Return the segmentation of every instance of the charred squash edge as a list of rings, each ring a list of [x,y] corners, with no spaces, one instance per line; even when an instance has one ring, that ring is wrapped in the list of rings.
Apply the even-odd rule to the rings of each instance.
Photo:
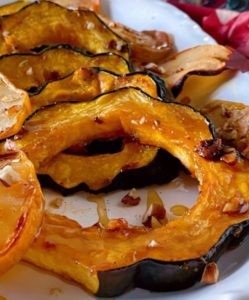
[[[127,47],[127,52],[129,62],[130,60],[130,56],[131,52],[129,44],[122,38],[109,27],[94,11],[86,9],[77,9],[80,11],[87,11],[91,12],[102,25],[109,31],[114,35],[125,43]],[[37,0],[23,7],[19,10],[11,14],[1,16],[1,19],[15,15],[16,15],[20,12],[32,6],[32,5],[39,4],[39,2],[41,1]],[[45,0],[44,2],[47,2],[64,10],[70,11],[71,10],[67,8],[60,5],[56,3]],[[87,52],[90,54],[90,52],[86,51]],[[99,54],[101,54],[100,52]]]

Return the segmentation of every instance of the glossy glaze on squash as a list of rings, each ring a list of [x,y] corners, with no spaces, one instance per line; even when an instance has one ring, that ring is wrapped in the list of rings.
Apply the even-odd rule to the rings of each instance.
[[[181,168],[181,162],[167,152],[161,149],[157,149],[154,159],[140,167],[141,162],[145,162],[145,154],[148,153],[148,157],[153,155],[155,149],[151,146],[146,146],[146,150],[140,152],[139,165],[136,160],[134,161],[130,161],[138,155],[130,154],[131,158],[127,159],[132,163],[124,165],[119,173],[111,180],[105,181],[107,172],[104,168],[104,165],[99,165],[97,169],[98,170],[98,174],[91,172],[87,174],[79,174],[78,182],[80,178],[84,178],[85,182],[79,184],[71,188],[66,188],[57,182],[58,174],[53,174],[56,177],[54,181],[49,175],[38,175],[39,180],[44,187],[48,187],[57,190],[65,196],[67,196],[82,190],[96,194],[111,192],[117,190],[126,190],[128,189],[145,187],[150,185],[159,184],[164,184],[176,178]],[[107,155],[103,154],[96,155],[94,159],[99,160],[99,156],[106,157],[106,166],[109,159],[109,165],[112,165],[113,158],[115,158],[116,165],[122,165],[120,161],[124,154],[121,154],[116,153]],[[79,159],[72,155],[72,160],[66,161],[66,167],[65,170],[59,166],[60,161],[56,159],[56,164],[59,169],[63,169],[62,173],[64,174],[67,169],[72,169],[72,161]],[[86,182],[90,181],[95,185],[94,181],[97,180],[102,183],[103,188],[97,189],[89,188]],[[90,159],[87,157],[81,157],[79,160],[81,161],[81,165]],[[138,149],[142,150],[145,146],[139,145]],[[49,162],[44,166],[49,168]],[[55,158],[60,157],[59,153]],[[80,169],[79,165],[76,169]],[[91,164],[92,167],[95,164]]]
[[[158,149],[156,148],[144,146],[134,143],[127,143],[121,151],[113,154],[102,154],[90,156],[68,154],[66,153],[60,153],[54,157],[46,164],[42,166],[37,170],[38,174],[44,174],[48,175],[58,184],[65,188],[69,189],[84,183],[92,190],[98,190],[110,184],[114,178],[121,172],[131,169],[137,169],[149,164],[154,159],[157,154]]]
[[[43,196],[32,164],[22,152],[17,152],[12,149],[0,154],[0,210],[1,214],[0,223],[0,229],[1,233],[0,238],[0,275],[5,272],[21,259],[27,249],[33,241],[40,227],[43,215]]]
[[[65,103],[45,108],[39,111],[35,114],[25,123],[22,133],[16,141],[17,145],[23,149],[28,155],[36,167],[47,161],[55,155],[71,146],[80,142],[88,143],[93,140],[100,138],[104,140],[110,138],[115,138],[128,135],[124,129],[118,117],[114,114],[115,112],[119,115],[120,111],[125,115],[129,113],[132,117],[135,113],[141,115],[139,120],[132,120],[134,124],[146,126],[147,122],[147,115],[153,111],[154,106],[158,103],[138,89],[134,88],[123,88],[118,91],[107,93],[87,103]],[[154,132],[148,131],[148,135],[154,134],[157,136],[161,133],[158,129],[160,121],[155,119],[153,124]],[[144,98],[146,99],[145,104],[148,108],[144,111],[140,109],[141,103]],[[170,114],[167,120],[169,129],[177,124],[172,124]],[[186,123],[186,131],[191,128],[191,124]],[[202,132],[200,127],[200,135],[204,135]],[[139,138],[136,134],[133,138]],[[176,137],[181,140],[180,135]],[[162,106],[162,108],[172,106]],[[82,128],[87,128],[87,130],[82,130]],[[136,110],[139,105],[139,111]],[[151,112],[148,111],[151,106]],[[112,114],[115,117],[111,118]]]
[[[2,121],[0,124],[0,140],[18,133],[24,122],[31,114],[42,107],[57,103],[69,101],[89,101],[98,95],[106,92],[128,86],[142,87],[144,91],[153,97],[157,97],[157,95],[167,101],[167,92],[163,81],[155,75],[151,73],[132,73],[122,76],[97,68],[81,68],[73,73],[61,79],[49,82],[42,86],[34,93],[30,93],[30,99],[24,91],[15,89],[11,84],[2,82],[5,87],[10,86],[7,90],[8,94],[8,98],[6,98],[6,90],[2,89],[4,95],[3,99],[6,104],[2,109]],[[19,95],[18,101],[13,101],[13,92],[10,91],[15,91],[15,95]],[[6,106],[9,112],[10,113],[6,114]]]
[[[0,54],[1,55],[9,53],[22,52],[26,52],[30,50],[44,45],[69,44],[94,54],[98,53],[111,52],[118,54],[127,59],[129,58],[129,48],[126,42],[113,32],[110,29],[94,12],[86,9],[70,10],[51,2],[45,1],[36,2],[25,7],[13,14],[2,16],[1,21]]]
[[[115,296],[136,285],[140,287],[158,291],[185,288],[199,280],[206,264],[217,259],[235,235],[239,237],[244,235],[243,229],[248,229],[249,185],[248,181],[249,163],[240,158],[233,166],[222,161],[211,161],[202,157],[197,150],[208,140],[213,139],[210,123],[200,114],[189,107],[173,103],[163,103],[153,99],[137,89],[125,88],[101,96],[96,100],[88,103],[60,104],[59,108],[51,107],[39,112],[25,124],[27,131],[18,143],[37,164],[45,161],[47,157],[52,156],[80,140],[84,140],[81,128],[91,128],[83,134],[86,141],[110,135],[128,135],[137,139],[142,143],[165,149],[178,158],[199,181],[201,192],[196,203],[185,216],[154,230],[121,228],[113,231],[101,229],[95,226],[83,229],[74,224],[76,235],[65,223],[53,229],[48,221],[41,234],[26,255],[25,259],[36,265],[68,276],[84,285],[92,292],[102,296]],[[103,121],[100,125],[94,122],[96,116]],[[155,246],[149,246],[153,240]],[[71,135],[64,135],[69,130]],[[139,121],[145,117],[144,123]],[[53,246],[47,248],[46,243]],[[60,114],[63,109],[65,115]]]
[[[67,45],[56,45],[58,46],[48,47],[44,49],[39,53],[28,53],[4,55],[0,57],[0,72],[4,74],[16,87],[26,90],[37,88],[46,82],[64,77],[75,71],[77,69],[81,67],[100,67],[119,74],[125,74],[130,71],[128,64],[122,57],[111,53],[106,53],[94,55],[90,55],[85,52]]]

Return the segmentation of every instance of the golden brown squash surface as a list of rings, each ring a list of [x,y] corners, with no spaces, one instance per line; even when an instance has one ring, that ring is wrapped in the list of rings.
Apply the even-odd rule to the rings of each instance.
[[[37,170],[38,174],[45,174],[50,176],[56,183],[65,188],[71,188],[77,186],[82,183],[85,183],[92,190],[98,190],[110,184],[115,177],[117,175],[121,172],[131,169],[137,169],[149,164],[155,157],[157,153],[157,148],[149,147],[134,143],[127,143],[120,152],[109,154],[102,154],[90,156],[76,155],[64,153],[60,153],[54,157],[46,164],[42,166]]]
[[[157,95],[157,84],[150,76],[142,73],[136,73],[119,76],[104,70],[85,68],[80,68],[70,75],[62,79],[50,82],[44,86],[40,92],[30,98],[33,112],[41,107],[55,103],[70,101],[88,101],[100,94],[123,87],[129,86],[142,88],[141,89],[156,99]]]
[[[10,268],[21,259],[27,249],[33,241],[41,223],[43,215],[43,196],[32,164],[22,152],[16,152],[12,149],[10,152],[0,153],[0,210],[1,214],[0,223],[0,229],[1,233],[0,238],[0,274],[2,274]]]
[[[66,46],[60,46],[51,47],[44,49],[41,53],[35,54],[30,53],[28,54],[18,54],[8,55],[0,57],[0,72],[4,74],[16,87],[26,90],[28,90],[33,87],[38,87],[48,81],[58,79],[70,74],[80,67],[101,67],[118,74],[125,74],[129,72],[129,68],[126,61],[117,55],[109,53],[90,56],[79,50]]]
[[[70,10],[51,2],[43,1],[37,2],[25,7],[13,14],[8,15],[1,17],[0,55],[17,52],[26,52],[30,50],[43,45],[68,44],[88,51],[93,54],[98,53],[113,52],[122,56],[127,59],[129,58],[129,49],[127,43],[110,30],[106,24],[100,20],[94,12],[89,10]]]
[[[179,127],[173,149],[167,145],[167,150],[174,151],[180,147],[181,143],[185,143],[181,137],[182,135],[188,137],[192,129],[192,119],[185,115],[186,107],[177,104],[161,105],[148,96],[134,88],[124,88],[117,91],[106,94],[99,98],[88,103],[66,103],[46,108],[38,112],[25,123],[23,132],[15,143],[23,150],[37,167],[57,154],[75,144],[82,142],[87,142],[100,138],[105,139],[118,137],[127,135],[127,130],[124,128],[121,117],[122,115],[133,118],[132,124],[145,127],[153,124],[154,131],[148,130],[148,136],[154,135],[158,137],[162,135],[161,131],[159,130],[162,117],[159,110],[154,112],[155,116],[158,112],[158,121],[156,115],[152,121],[149,117],[157,106],[168,112],[163,116],[167,122],[167,132],[172,130],[172,134],[176,131],[175,127]],[[198,140],[211,138],[209,130],[207,136],[207,129],[202,117],[190,110],[194,118],[200,119]],[[189,154],[189,158],[185,156],[181,159],[193,160]],[[190,164],[191,172],[195,165]],[[133,137],[139,139],[137,132]],[[177,116],[179,125],[174,121]],[[188,143],[194,143],[191,138]],[[180,140],[179,146],[176,146],[178,140]],[[185,129],[181,126],[184,121]],[[174,107],[178,107],[175,113]],[[82,129],[87,127],[87,131]],[[144,142],[146,145],[151,143]],[[136,115],[140,116],[137,119]]]
[[[165,149],[178,158],[200,182],[200,194],[195,205],[191,208],[188,214],[161,227],[153,230],[147,231],[137,228],[122,228],[115,230],[102,229],[96,226],[85,229],[76,224],[59,217],[50,217],[46,218],[42,231],[38,238],[25,256],[26,260],[38,266],[66,275],[85,286],[95,294],[99,288],[99,281],[98,272],[102,271],[117,270],[122,267],[126,267],[148,258],[164,262],[176,262],[199,258],[207,254],[229,227],[249,219],[249,189],[248,176],[249,166],[248,161],[240,159],[233,165],[228,164],[221,160],[211,161],[202,157],[197,150],[207,140],[212,140],[213,136],[210,130],[208,121],[201,115],[189,107],[173,103],[163,103],[152,99],[140,91],[132,88],[128,88],[100,96],[97,100],[87,103],[62,104],[57,108],[51,107],[39,112],[25,124],[27,131],[18,143],[37,164],[45,161],[47,157],[52,156],[80,140],[89,140],[111,134],[125,134],[136,138],[142,143]],[[104,122],[98,125],[93,121],[97,116]],[[82,133],[82,128],[92,128],[86,132]],[[65,115],[58,113],[61,109],[65,110]],[[139,121],[145,117],[144,123]],[[72,134],[66,135],[67,130]]]

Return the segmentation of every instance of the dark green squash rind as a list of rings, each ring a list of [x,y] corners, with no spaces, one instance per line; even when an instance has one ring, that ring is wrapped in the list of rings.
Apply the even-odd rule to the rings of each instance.
[[[133,68],[132,68],[130,63],[121,56],[117,54],[110,52],[94,54],[91,54],[86,51],[80,49],[66,44],[60,44],[58,45],[48,46],[44,46],[44,47],[41,51],[37,52],[16,53],[11,54],[7,54],[0,56],[0,60],[2,60],[8,57],[15,56],[23,56],[24,58],[27,56],[40,56],[44,54],[46,52],[55,49],[64,49],[75,52],[87,57],[93,58],[97,57],[112,56],[118,57],[121,60],[127,65],[129,72],[133,72]],[[34,90],[33,91],[31,87],[28,91],[31,95],[39,93],[49,81],[47,81],[42,85]],[[62,77],[64,77],[69,75],[71,74],[67,74],[67,75]],[[61,79],[63,78],[58,78]]]
[[[154,73],[150,71],[146,72],[147,71],[139,71],[131,72],[127,74],[123,75],[117,74],[111,71],[101,67],[91,67],[92,70],[97,73],[102,72],[108,73],[117,77],[127,76],[126,77],[137,75],[136,74],[148,76],[155,82],[157,89],[158,98],[164,102],[170,102],[172,101],[172,97],[169,90],[166,88],[164,80],[162,80],[159,76]],[[71,72],[71,73],[67,75],[55,80],[51,80],[47,81],[39,87],[34,91],[29,91],[29,95],[32,96],[38,95],[40,93],[45,89],[48,84],[52,82],[61,80],[66,78],[72,75],[75,72]],[[89,99],[90,102],[93,99]]]
[[[85,191],[90,192],[96,194],[101,193],[105,193],[120,189],[125,189],[138,188],[148,186],[154,184],[162,184],[167,183],[176,178],[181,167],[181,164],[178,159],[177,159],[165,151],[161,149],[159,149],[157,154],[153,161],[146,166],[136,169],[125,170],[117,175],[110,184],[103,188],[99,190],[91,190],[87,185],[83,183],[73,188],[67,189],[56,183],[52,180],[50,176],[46,175],[38,175],[38,179],[39,179],[42,185],[59,191],[62,195],[66,196],[70,195],[79,191]]]
[[[95,296],[102,297],[113,297],[118,296],[132,288],[137,287],[153,291],[161,292],[165,291],[174,291],[188,288],[200,281],[203,272],[206,265],[211,262],[216,262],[223,253],[231,246],[237,245],[242,242],[249,233],[249,221],[245,221],[239,224],[236,224],[227,229],[219,240],[210,250],[206,255],[196,259],[176,262],[166,262],[149,259],[144,260],[130,266],[114,270],[98,272],[99,284],[100,282],[99,289]],[[237,235],[238,229],[242,231]]]
[[[128,43],[110,28],[94,11],[85,9],[79,9],[79,11],[86,11],[90,13],[95,16],[98,21],[110,32],[125,44],[127,49],[126,54],[127,52],[128,58],[126,59],[130,60],[130,53],[131,51]],[[19,10],[11,14],[1,16],[1,20],[3,20],[12,16],[16,15],[25,10],[35,5],[39,5],[40,1],[38,0],[37,0],[23,7]],[[59,7],[64,10],[71,10],[58,4],[53,2],[47,1],[48,2],[55,6]],[[42,45],[36,46],[39,47],[43,47]],[[55,44],[51,44],[51,46],[57,45]],[[92,53],[88,51],[87,51],[85,52]]]

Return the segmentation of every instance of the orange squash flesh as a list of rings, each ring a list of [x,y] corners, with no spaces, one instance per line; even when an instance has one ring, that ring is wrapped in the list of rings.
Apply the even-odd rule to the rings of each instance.
[[[68,46],[59,45],[54,47],[49,47],[45,49],[40,53],[36,54],[32,53],[7,55],[0,57],[0,72],[4,74],[16,87],[26,90],[34,87],[36,88],[48,81],[58,79],[68,75],[81,67],[101,67],[118,74],[125,74],[129,72],[129,68],[127,62],[117,55],[110,53],[90,56],[81,51]]]
[[[14,88],[6,79],[2,79],[2,86],[7,87],[7,90],[2,88],[4,104],[1,111],[2,117],[0,123],[0,139],[4,139],[17,133],[21,128],[26,118],[31,115],[31,113],[45,106],[61,102],[72,101],[88,101],[102,93],[127,86],[142,87],[144,91],[153,97],[157,97],[157,84],[149,75],[141,73],[135,73],[124,76],[119,76],[104,70],[85,68],[81,68],[70,75],[62,79],[50,82],[44,85],[38,93],[29,98],[27,93],[23,91]],[[15,94],[16,101],[12,101]],[[6,115],[6,108],[8,109],[8,113]]]
[[[27,122],[25,127],[27,131],[19,142],[19,146],[23,148],[36,163],[42,163],[48,156],[52,156],[83,138],[87,141],[111,133],[122,133],[136,138],[142,143],[165,149],[178,158],[191,172],[199,180],[201,192],[196,203],[190,210],[188,214],[161,227],[153,230],[146,230],[142,228],[127,228],[113,231],[101,229],[97,226],[82,228],[78,225],[61,217],[46,217],[41,233],[27,253],[25,259],[34,264],[41,267],[69,277],[87,287],[91,292],[96,293],[99,288],[98,272],[113,270],[132,265],[145,259],[153,259],[164,262],[176,262],[199,258],[208,253],[228,228],[233,225],[248,220],[249,190],[248,176],[249,162],[240,158],[233,166],[221,161],[209,161],[201,157],[196,149],[203,140],[209,140],[213,138],[208,121],[201,115],[189,107],[172,103],[162,103],[154,100],[137,89],[131,88],[125,88],[118,91],[103,95],[93,102],[88,103],[62,104],[57,108],[51,107],[39,112]],[[96,124],[93,120],[97,117],[102,119],[103,124]],[[91,129],[84,133],[78,129],[86,127]],[[150,246],[151,240],[155,241],[155,247]],[[72,133],[66,136],[67,129]],[[139,122],[145,116],[145,122]],[[63,109],[66,115],[60,114]],[[54,138],[59,138],[57,143]]]
[[[22,152],[7,152],[0,154],[0,213],[1,211],[0,228],[1,232],[0,239],[0,275],[5,272],[21,259],[27,249],[33,241],[41,223],[43,215],[43,196],[32,164]]]
[[[16,141],[17,145],[22,148],[36,166],[44,162],[60,152],[75,144],[82,142],[87,142],[100,138],[104,139],[120,137],[120,136],[127,135],[127,131],[121,126],[120,113],[125,115],[129,113],[130,117],[134,117],[133,123],[146,127],[148,123],[148,117],[157,105],[163,109],[167,107],[167,116],[164,117],[167,121],[168,131],[175,132],[176,123],[171,122],[177,116],[173,116],[174,112],[174,105],[178,108],[177,114],[183,114],[178,118],[181,125],[181,117],[187,120],[185,116],[185,106],[178,106],[178,104],[160,105],[157,101],[153,101],[149,96],[145,96],[143,92],[135,88],[124,88],[115,92],[104,95],[88,103],[67,103],[45,108],[39,111],[26,122],[23,128],[23,132]],[[148,130],[148,136],[154,135],[154,138],[162,134],[157,129],[160,122],[156,118],[152,120],[154,131]],[[186,128],[181,130],[175,139],[182,140],[181,136],[184,135],[190,136],[186,132],[191,132],[192,128],[190,122],[184,121]],[[203,127],[203,117],[200,118],[199,138],[205,139],[205,132],[201,129],[206,129],[206,123]],[[181,159],[193,160],[190,156]],[[210,138],[210,132],[206,139]],[[144,104],[147,109],[143,110]],[[140,117],[135,119],[136,114]],[[151,143],[143,142],[146,145]],[[82,128],[87,128],[87,130],[82,130]],[[139,138],[136,133],[135,138]],[[145,97],[145,103],[142,102]],[[198,114],[193,113],[195,117]],[[165,150],[171,151],[171,148]]]
[[[72,6],[76,8],[83,7],[90,9],[98,13],[100,9],[100,5],[99,0],[51,0],[49,1],[57,3],[60,5],[66,7],[72,7]],[[10,14],[12,14],[18,11],[22,8],[30,4],[30,1],[26,0],[28,1],[19,1],[9,4],[0,7],[0,15],[2,16]]]
[[[40,107],[56,103],[70,101],[88,101],[100,94],[113,90],[128,86],[139,87],[145,92],[153,97],[157,98],[157,84],[150,76],[142,73],[133,73],[121,76],[100,69],[80,68],[70,75],[64,78],[55,81],[49,82],[35,95],[30,97],[32,106],[32,111],[37,111]]]
[[[101,154],[92,156],[72,155],[73,154],[60,153],[54,157],[46,164],[37,170],[37,174],[45,174],[50,176],[56,183],[65,188],[72,188],[84,182],[91,190],[98,190],[110,184],[115,177],[121,172],[127,170],[140,168],[147,165],[155,158],[158,149],[134,143],[127,143],[121,151],[113,154]]]
[[[2,16],[14,13],[18,11],[22,8],[26,6],[31,3],[28,1],[20,1],[16,2],[2,6],[0,8],[0,15]]]
[[[31,114],[31,109],[30,100],[28,94],[24,91],[16,88],[0,73],[0,140],[11,136],[19,131],[23,123],[27,116]]]
[[[88,51],[94,54],[98,53],[111,52],[118,54],[127,59],[129,58],[129,51],[127,43],[110,30],[106,24],[100,20],[94,12],[89,10],[70,10],[51,2],[43,1],[37,2],[25,7],[13,14],[2,16],[1,21],[0,50],[0,55],[17,52],[25,52],[43,45],[68,44]]]

